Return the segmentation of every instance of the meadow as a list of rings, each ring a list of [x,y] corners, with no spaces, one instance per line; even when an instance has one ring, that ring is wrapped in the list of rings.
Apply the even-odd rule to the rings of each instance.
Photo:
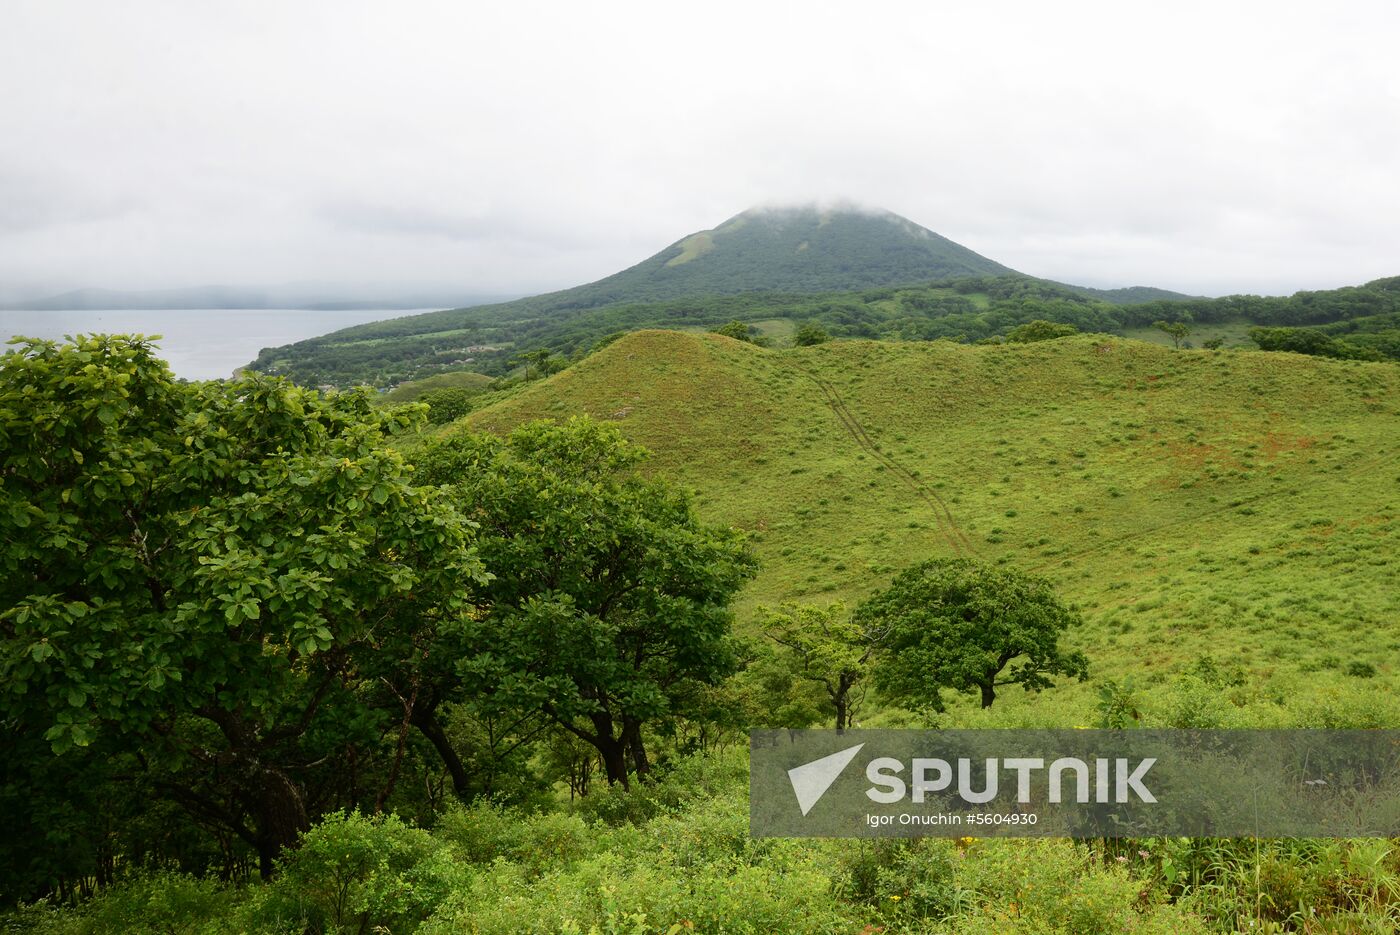
[[[1208,655],[1218,665],[1242,668],[1262,697],[1281,698],[1323,690],[1393,691],[1400,638],[1400,590],[1393,585],[1400,534],[1400,434],[1394,365],[1245,352],[1184,350],[1100,335],[1008,346],[846,341],[776,352],[718,336],[655,331],[632,334],[572,368],[472,414],[466,423],[499,432],[528,419],[584,414],[613,421],[653,453],[650,468],[693,487],[705,516],[749,530],[763,565],[739,602],[740,627],[763,603],[857,601],[916,559],[963,554],[1044,574],[1082,611],[1086,626],[1070,637],[1104,677],[1132,676],[1144,685],[1166,684]],[[1096,689],[1090,684],[1003,702],[1034,722],[1063,724],[1069,710],[1085,721]]]

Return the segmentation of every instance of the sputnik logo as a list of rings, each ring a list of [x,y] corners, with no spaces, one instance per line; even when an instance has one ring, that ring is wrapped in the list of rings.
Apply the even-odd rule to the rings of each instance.
[[[863,747],[863,743],[791,769],[787,772],[803,816],[808,814]]]

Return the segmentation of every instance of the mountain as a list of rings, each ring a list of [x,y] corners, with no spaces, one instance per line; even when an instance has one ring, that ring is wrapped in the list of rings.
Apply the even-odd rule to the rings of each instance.
[[[530,419],[587,415],[609,422],[654,453],[647,468],[697,491],[702,516],[750,531],[761,560],[760,573],[739,602],[740,625],[751,628],[758,604],[856,602],[911,562],[961,554],[1045,574],[1084,614],[1086,625],[1069,636],[1103,679],[1130,672],[1150,685],[1207,657],[1287,684],[1340,685],[1352,659],[1378,666],[1393,686],[1400,593],[1389,584],[1400,545],[1400,493],[1393,471],[1400,456],[1400,367],[1289,355],[1181,350],[1098,334],[1021,345],[977,346],[938,342],[843,341],[775,352],[713,334],[643,331],[627,335],[559,374],[530,384],[466,417],[470,427],[502,433]],[[1093,711],[1094,683],[1006,703],[1032,706],[1049,720],[1061,703]]]
[[[1069,302],[1131,303],[1185,296],[1141,287],[1104,292],[1031,279],[892,212],[852,207],[805,207],[749,209],[712,229],[690,234],[636,265],[595,282],[552,293],[471,309],[455,308],[349,328],[284,347],[264,349],[250,367],[313,384],[366,382],[381,386],[464,366],[490,373],[503,373],[518,350],[543,347],[567,354],[578,353],[610,333],[642,327],[709,326],[733,318],[812,317],[824,306],[862,301],[858,292],[939,283],[931,301],[940,308],[970,311],[986,305],[988,282],[1012,279]],[[957,301],[952,283],[961,283],[972,297]],[[833,297],[825,303],[808,299],[819,294]],[[767,313],[768,306],[781,306],[782,312]]]
[[[1002,275],[1015,272],[895,213],[851,207],[826,208],[806,207],[749,209],[712,229],[690,234],[635,266],[568,293],[583,294],[591,305],[753,291],[815,292],[848,290],[958,278]]]
[[[0,308],[45,311],[135,309],[319,309],[330,310],[353,309],[407,309],[440,307],[449,304],[465,307],[500,301],[505,297],[498,295],[476,295],[467,290],[394,286],[349,287],[324,284],[296,284],[270,287],[232,287],[215,285],[170,289],[126,291],[95,288],[81,289],[38,298],[13,298],[0,304]]]

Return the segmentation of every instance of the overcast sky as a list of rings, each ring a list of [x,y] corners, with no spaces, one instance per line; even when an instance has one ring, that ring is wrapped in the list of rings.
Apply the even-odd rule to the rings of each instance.
[[[1025,273],[1090,285],[1149,284],[1206,294],[1332,287],[1400,273],[1400,5],[1393,2],[1029,2],[797,3],[271,2],[0,0],[0,286],[150,288],[208,283],[263,284],[302,280],[451,284],[475,291],[536,292],[599,278],[755,204],[845,198],[894,211]]]

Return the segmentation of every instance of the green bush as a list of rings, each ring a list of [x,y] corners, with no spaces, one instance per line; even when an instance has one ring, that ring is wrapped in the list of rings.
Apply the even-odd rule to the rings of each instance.
[[[1060,324],[1037,319],[1018,326],[1010,330],[1006,336],[1006,342],[1011,343],[1028,343],[1055,339],[1077,334],[1079,329],[1069,324]]]
[[[1357,660],[1354,660],[1348,664],[1345,670],[1346,674],[1353,677],[1362,678],[1373,678],[1378,674],[1375,666],[1369,663]]]
[[[0,920],[0,930],[29,932],[35,935],[108,935],[112,933],[143,935],[236,935],[255,932],[264,935],[301,930],[286,926],[248,924],[240,904],[255,894],[224,886],[214,880],[197,878],[177,873],[154,873],[136,877],[119,884],[74,909],[58,910],[41,905],[29,908]]]
[[[711,329],[711,333],[718,334],[746,342],[751,342],[750,327],[745,323],[736,319],[729,322],[724,325]]]
[[[453,860],[449,846],[392,815],[372,818],[357,814],[333,813],[305,834],[300,847],[283,858],[268,911],[302,916],[308,929],[315,932],[368,932],[380,927],[396,933],[413,932],[455,888],[466,882],[466,869]]]
[[[436,425],[445,424],[456,420],[471,411],[474,399],[480,395],[477,391],[455,387],[425,393],[417,400],[428,405],[428,422]]]
[[[528,814],[483,802],[451,809],[441,817],[434,831],[435,836],[451,845],[460,859],[476,865],[487,865],[499,859],[520,864],[528,876],[536,876],[548,870],[566,866],[591,853],[598,835],[579,815],[559,813]]]

